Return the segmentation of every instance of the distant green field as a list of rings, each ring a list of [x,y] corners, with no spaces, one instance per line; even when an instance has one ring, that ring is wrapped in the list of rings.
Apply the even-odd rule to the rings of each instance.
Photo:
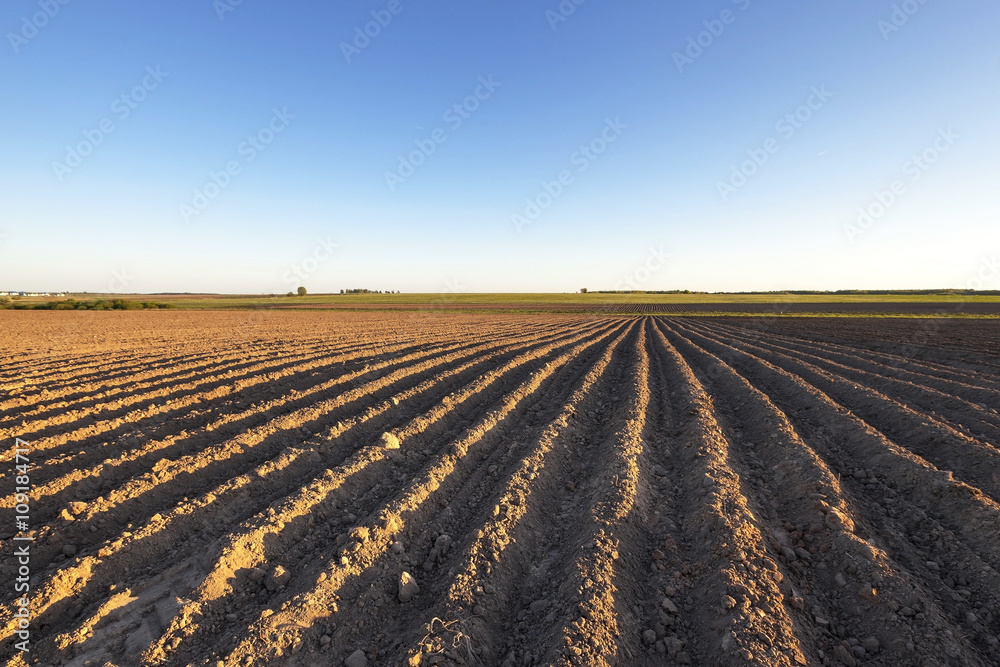
[[[300,297],[253,295],[114,295],[73,294],[74,298],[85,299],[100,296],[104,298],[120,298],[171,303],[181,309],[237,309],[267,307],[294,307],[406,306],[487,306],[565,306],[598,308],[612,304],[632,305],[651,304],[689,305],[696,304],[777,304],[926,303],[954,304],[965,303],[1000,303],[1000,294],[967,294],[939,292],[935,293],[847,294],[729,293],[656,294],[634,293],[622,294],[580,293],[473,293],[451,294],[419,293],[410,294],[312,295]]]
[[[322,294],[303,296],[180,294],[72,294],[59,299],[38,297],[18,298],[0,307],[26,309],[39,306],[58,309],[82,308],[81,303],[119,303],[132,307],[151,306],[195,310],[292,309],[323,310],[396,310],[450,312],[535,313],[576,313],[595,312],[627,315],[658,314],[674,316],[754,316],[809,317],[927,317],[1000,318],[1000,292],[966,293],[942,290],[938,291],[880,293],[632,293],[566,293],[358,294],[354,295]]]

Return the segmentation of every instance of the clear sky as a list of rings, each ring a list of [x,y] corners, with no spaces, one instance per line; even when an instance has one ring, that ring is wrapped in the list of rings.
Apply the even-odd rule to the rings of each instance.
[[[616,288],[718,290],[973,287],[1000,289],[1000,167],[1000,5],[994,0],[853,0],[782,3],[745,0],[694,2],[579,0],[297,2],[185,0],[128,3],[99,0],[4,0],[0,13],[0,289],[147,292],[151,291],[284,292],[304,283],[312,293],[351,287],[412,291],[568,291]]]

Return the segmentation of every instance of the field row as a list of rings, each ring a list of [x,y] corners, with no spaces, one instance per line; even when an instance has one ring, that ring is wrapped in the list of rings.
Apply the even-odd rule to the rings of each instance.
[[[369,665],[627,665],[998,664],[1000,657],[1000,384],[994,369],[925,344],[918,355],[891,340],[866,348],[807,332],[708,319],[492,316],[413,317],[408,314],[289,313],[246,322],[246,313],[157,313],[128,330],[54,331],[57,313],[19,341],[1,375],[0,430],[32,442],[33,610],[38,664],[325,665],[365,659]],[[14,624],[0,628],[0,654],[13,655]],[[11,517],[14,498],[3,495],[0,508]],[[72,346],[46,346],[71,336],[83,337]]]

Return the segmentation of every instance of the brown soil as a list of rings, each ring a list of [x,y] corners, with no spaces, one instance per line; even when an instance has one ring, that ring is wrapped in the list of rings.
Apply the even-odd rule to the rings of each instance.
[[[14,665],[620,665],[1000,665],[1000,355],[992,321],[947,321],[929,331],[923,321],[621,318],[595,316],[355,312],[164,312],[3,312],[0,422],[9,470],[15,436],[31,442],[32,651],[16,652],[10,617],[0,627],[0,657]],[[0,570],[13,581],[13,487],[0,492]]]

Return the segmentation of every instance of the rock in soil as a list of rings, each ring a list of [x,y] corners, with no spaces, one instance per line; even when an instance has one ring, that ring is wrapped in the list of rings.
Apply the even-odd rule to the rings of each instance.
[[[367,667],[369,663],[365,653],[360,649],[358,649],[347,658],[344,661],[344,667]]]
[[[401,573],[398,584],[398,597],[401,603],[406,603],[419,593],[419,587],[410,573],[404,571]]]
[[[400,440],[396,435],[390,432],[384,432],[381,438],[382,443],[385,449],[394,450],[400,448]]]

